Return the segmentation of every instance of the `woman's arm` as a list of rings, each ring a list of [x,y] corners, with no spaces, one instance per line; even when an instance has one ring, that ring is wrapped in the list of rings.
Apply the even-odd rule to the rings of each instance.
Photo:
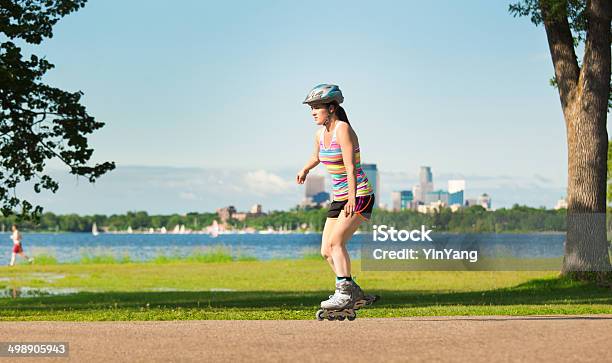
[[[319,157],[319,131],[315,135],[315,144],[313,153],[308,161],[304,167],[300,171],[297,176],[297,182],[300,184],[304,183],[306,176],[310,170],[317,166],[320,162]]]
[[[350,127],[346,122],[341,122],[336,131],[336,137],[342,151],[343,162],[347,173],[348,191],[348,202],[345,208],[345,212],[353,214],[356,196],[356,181],[357,177],[356,175],[355,160],[354,145],[350,135]]]

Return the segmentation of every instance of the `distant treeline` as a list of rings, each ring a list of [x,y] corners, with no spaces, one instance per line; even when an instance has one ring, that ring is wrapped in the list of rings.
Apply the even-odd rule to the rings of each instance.
[[[362,224],[360,229],[365,230],[371,229],[372,224],[393,226],[397,229],[409,229],[418,228],[422,225],[429,226],[435,226],[436,231],[461,232],[509,232],[566,231],[566,209],[550,210],[516,205],[509,209],[504,208],[493,211],[488,211],[478,205],[452,212],[449,208],[441,209],[438,213],[424,214],[411,210],[392,212],[378,209],[374,211],[371,222]],[[266,229],[269,225],[275,229],[296,230],[308,225],[311,230],[321,231],[325,223],[327,209],[316,209],[312,210],[295,210],[288,212],[275,212],[268,215],[250,219],[243,222],[234,222],[235,227],[253,227],[257,229]]]
[[[423,214],[410,210],[393,212],[375,209],[371,222],[362,224],[361,230],[370,230],[372,224],[383,224],[401,229],[418,228],[422,225],[435,227],[438,231],[461,232],[509,232],[566,231],[566,209],[552,210],[515,205],[510,209],[503,208],[492,211],[487,211],[479,205],[453,212],[449,209],[443,209],[433,214]],[[129,227],[134,231],[143,231],[153,228],[157,230],[164,226],[170,233],[176,226],[184,225],[186,229],[201,230],[212,224],[213,220],[219,221],[217,213],[195,213],[164,215],[150,215],[142,211],[108,216],[103,215],[81,216],[76,214],[58,215],[48,212],[43,214],[38,224],[31,222],[18,222],[21,230],[45,232],[90,232],[95,221],[99,230],[124,231]],[[269,228],[299,231],[322,231],[326,218],[327,209],[294,209],[289,211],[275,211],[264,216],[248,218],[244,221],[230,220],[229,224],[234,228],[241,229],[249,227],[258,230],[264,230]],[[0,218],[0,223],[6,231],[10,230],[10,226],[15,220],[15,216]]]
[[[186,229],[199,230],[212,224],[213,220],[218,219],[217,213],[188,213],[185,215],[174,214],[170,215],[149,215],[143,211],[138,211],[120,215],[88,215],[82,216],[75,214],[56,215],[50,212],[43,213],[38,224],[30,221],[21,221],[16,223],[23,231],[54,232],[91,232],[94,221],[101,233],[105,227],[110,231],[124,231],[130,226],[134,231],[145,230],[152,228],[157,229],[164,227],[170,232],[176,225],[184,225]],[[10,230],[11,224],[16,222],[15,216],[6,217],[0,216],[0,226],[4,226],[4,230]]]

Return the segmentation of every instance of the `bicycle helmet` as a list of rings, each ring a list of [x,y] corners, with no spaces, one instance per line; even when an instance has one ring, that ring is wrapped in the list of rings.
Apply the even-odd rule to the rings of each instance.
[[[339,87],[339,86],[331,84],[319,84],[312,89],[307,96],[303,103],[311,105],[313,104],[330,103],[336,101],[339,105],[345,100]]]

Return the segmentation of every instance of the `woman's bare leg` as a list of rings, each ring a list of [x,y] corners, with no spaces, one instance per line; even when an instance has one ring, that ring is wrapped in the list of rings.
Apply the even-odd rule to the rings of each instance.
[[[356,213],[349,217],[345,217],[343,210],[335,223],[331,236],[329,239],[329,243],[331,247],[331,255],[335,269],[336,276],[351,276],[351,267],[349,254],[346,248],[346,244],[351,238],[362,222],[364,218]]]
[[[325,224],[322,236],[321,254],[327,261],[331,267],[333,272],[335,273],[334,263],[331,254],[331,249],[330,238],[336,224],[337,218],[327,218]]]

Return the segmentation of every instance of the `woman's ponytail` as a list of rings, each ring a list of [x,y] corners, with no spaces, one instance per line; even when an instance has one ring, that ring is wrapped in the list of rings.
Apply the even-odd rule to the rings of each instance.
[[[337,104],[336,103],[335,113],[338,119],[347,123],[350,125],[346,112],[343,107]]]

